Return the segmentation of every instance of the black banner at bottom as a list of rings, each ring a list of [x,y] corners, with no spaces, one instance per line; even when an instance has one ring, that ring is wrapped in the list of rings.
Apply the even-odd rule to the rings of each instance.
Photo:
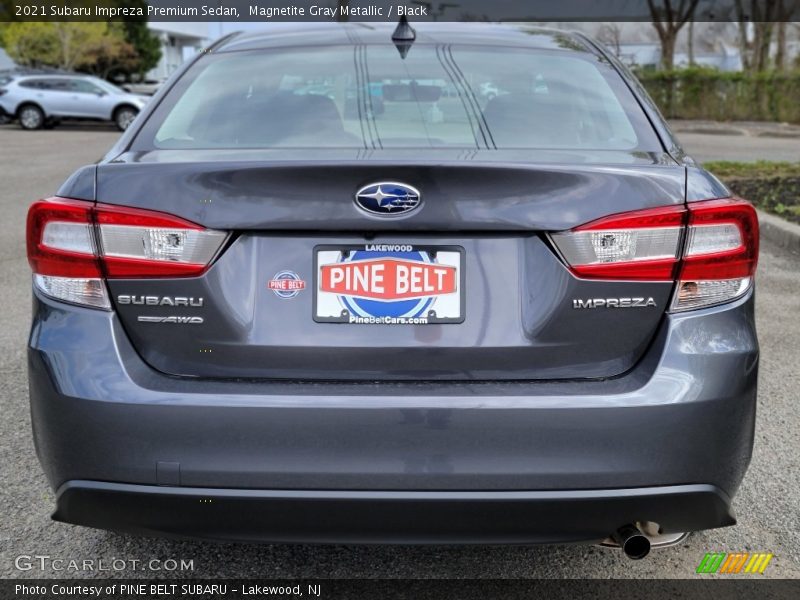
[[[129,580],[115,579],[3,580],[0,584],[0,599],[52,600],[93,599],[113,600],[154,599],[244,600],[283,599],[396,599],[451,598],[460,600],[485,599],[514,600],[518,599],[571,600],[591,599],[638,600],[669,598],[694,598],[736,600],[800,599],[800,580],[766,580],[759,578],[733,578],[727,579],[698,576],[697,579],[675,580],[572,580],[413,579],[378,579],[262,580]]]

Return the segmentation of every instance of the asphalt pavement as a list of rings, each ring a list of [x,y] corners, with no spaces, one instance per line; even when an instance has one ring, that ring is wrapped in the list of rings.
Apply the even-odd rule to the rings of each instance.
[[[800,139],[771,137],[756,137],[685,132],[677,134],[680,140],[690,155],[700,162],[722,160],[747,162],[758,160],[795,162],[800,161]]]
[[[218,544],[159,540],[110,533],[51,522],[53,497],[36,459],[30,431],[25,360],[25,347],[30,315],[30,279],[24,244],[24,220],[29,202],[50,195],[76,167],[97,160],[119,135],[108,127],[70,126],[50,131],[24,132],[13,126],[0,127],[0,345],[0,477],[0,577],[162,576],[291,578],[404,577],[544,578],[630,577],[692,578],[705,552],[771,552],[776,556],[762,577],[800,578],[800,337],[800,258],[764,242],[758,271],[757,318],[762,354],[759,388],[759,411],[753,461],[734,503],[739,520],[738,526],[694,534],[677,547],[655,551],[644,561],[630,561],[616,551],[588,546],[489,547],[417,547]],[[47,555],[54,559],[103,561],[108,567],[115,558],[128,561],[125,570],[96,572],[48,569],[21,570],[14,566],[19,556]],[[180,572],[139,570],[152,559],[192,560],[193,570]],[[735,141],[726,136],[705,136],[717,154],[727,152]],[[800,157],[800,140],[787,140]],[[684,139],[691,152],[693,141]]]

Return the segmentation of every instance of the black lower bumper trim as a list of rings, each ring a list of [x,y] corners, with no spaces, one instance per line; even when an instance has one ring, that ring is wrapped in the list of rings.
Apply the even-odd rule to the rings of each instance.
[[[506,543],[598,542],[622,525],[636,521],[657,521],[666,533],[714,528],[736,524],[727,495],[712,485],[690,485],[608,490],[562,491],[397,491],[257,490],[165,487],[75,480],[64,483],[58,490],[54,520],[92,527],[148,535],[183,538],[247,541],[349,543]]]

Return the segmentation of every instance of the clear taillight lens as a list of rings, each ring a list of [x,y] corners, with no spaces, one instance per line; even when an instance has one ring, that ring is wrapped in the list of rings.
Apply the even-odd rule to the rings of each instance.
[[[613,215],[581,226],[569,231],[552,234],[551,238],[573,273],[578,277],[588,279],[623,280],[678,281],[672,304],[672,311],[695,309],[733,300],[744,295],[751,285],[758,258],[758,224],[755,210],[748,202],[738,199],[715,199],[690,203],[687,207],[672,206]]]
[[[581,278],[637,280],[673,280],[678,259],[685,211],[680,205],[614,215],[592,222],[569,231],[552,234],[551,238],[574,273]]]
[[[28,260],[34,273],[34,284],[46,295],[68,302],[103,308],[110,307],[103,278],[146,278],[199,276],[206,270],[225,240],[226,233],[209,229],[173,216],[157,212],[58,198],[35,202],[29,209],[27,225]]]
[[[726,302],[741,296],[750,288],[751,278],[735,278],[737,279],[681,281],[678,286],[672,304],[672,311],[688,310],[705,307]]]
[[[66,302],[106,309],[110,309],[110,302],[104,281],[100,278],[88,278],[60,277],[48,275],[34,274],[34,285],[46,295]]]
[[[113,278],[172,277],[201,275],[213,259],[227,236],[225,232],[210,230],[176,217],[156,212],[98,204],[96,211],[96,221],[99,234],[100,247],[107,276]]]

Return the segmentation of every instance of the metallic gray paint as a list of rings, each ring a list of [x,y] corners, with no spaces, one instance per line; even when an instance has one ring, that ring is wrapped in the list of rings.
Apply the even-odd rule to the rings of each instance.
[[[686,169],[677,165],[636,165],[502,162],[502,153],[492,161],[448,161],[436,151],[418,151],[416,159],[399,161],[390,150],[373,159],[316,160],[311,150],[304,161],[258,160],[226,160],[226,153],[206,153],[203,161],[170,160],[173,151],[158,151],[156,156],[128,154],[118,162],[101,163],[97,169],[97,201],[168,212],[210,228],[225,230],[406,231],[458,232],[481,231],[561,231],[616,212],[684,203]],[[365,184],[390,177],[420,189],[426,202],[399,226],[397,221],[363,213],[352,201],[354,193]],[[176,157],[186,156],[183,151],[174,151]]]
[[[460,490],[557,490],[675,485],[700,482],[716,486],[733,496],[750,458],[755,415],[758,354],[751,294],[731,305],[669,316],[641,361],[626,375],[611,380],[558,382],[338,383],[191,380],[166,376],[147,366],[136,353],[114,313],[69,307],[37,295],[29,355],[32,418],[37,448],[44,470],[54,489],[72,478],[155,485],[157,461],[180,461],[181,486],[269,489]],[[172,328],[163,334],[165,342],[175,333]]]

